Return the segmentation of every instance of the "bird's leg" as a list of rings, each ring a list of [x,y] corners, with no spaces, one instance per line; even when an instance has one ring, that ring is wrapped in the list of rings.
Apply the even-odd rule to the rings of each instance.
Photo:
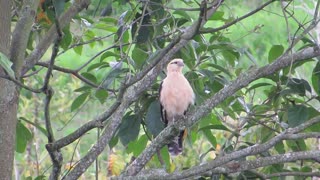
[[[172,125],[175,125],[176,124],[176,120],[174,116],[172,119]]]

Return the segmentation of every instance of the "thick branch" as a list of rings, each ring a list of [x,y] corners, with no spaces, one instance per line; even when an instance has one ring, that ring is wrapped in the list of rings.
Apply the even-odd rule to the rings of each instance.
[[[276,173],[264,176],[266,178],[271,179],[273,177],[284,177],[291,176],[295,177],[299,176],[314,177],[320,177],[320,172],[279,172],[281,173]]]
[[[255,80],[259,79],[266,76],[273,74],[278,71],[293,64],[304,60],[309,59],[316,57],[320,55],[320,50],[316,47],[311,47],[302,50],[298,52],[291,55],[282,56],[272,63],[263,67],[256,69],[249,69],[246,73],[241,75],[235,80],[208,99],[198,107],[196,112],[192,116],[190,115],[184,120],[188,121],[188,126],[192,125],[196,122],[202,117],[210,112],[215,107],[221,102],[242,88],[247,86],[247,85]]]
[[[216,168],[211,171],[213,173],[221,174],[222,173],[229,173],[242,172],[246,170],[255,169],[260,167],[264,167],[270,165],[296,161],[299,160],[303,160],[312,159],[316,157],[320,156],[320,151],[305,151],[301,152],[294,152],[283,154],[267,157],[258,158],[254,160],[237,162],[234,162],[239,164],[235,167],[232,163],[232,165],[228,164],[222,168]],[[174,175],[172,178],[175,179]]]
[[[215,169],[224,165],[228,166],[228,162],[230,162],[239,158],[255,155],[266,151],[272,147],[277,143],[283,140],[291,139],[299,139],[304,136],[302,134],[299,138],[299,135],[294,137],[294,134],[288,133],[282,133],[265,143],[260,145],[256,145],[237,151],[231,153],[221,157],[219,157],[212,161],[208,163],[197,166],[195,166],[187,170],[169,175],[174,179],[178,179],[196,176],[203,174],[207,172]],[[266,166],[269,164],[261,164],[261,166],[254,167],[248,168],[251,169]],[[222,171],[218,170],[214,171],[212,172],[214,173],[223,173]],[[238,172],[242,171],[247,170],[249,169],[238,169],[238,171],[233,172]],[[230,173],[234,171],[229,170],[225,173]],[[317,117],[318,122],[320,122],[320,117]],[[242,162],[239,164],[243,164],[248,162]],[[314,156],[316,157],[309,157],[312,158],[316,158],[319,156]],[[318,135],[315,137],[319,137],[319,133]],[[165,179],[168,177],[164,177]],[[316,152],[319,153],[319,151]]]
[[[255,160],[243,161],[233,161],[222,166],[218,167],[214,167],[207,173],[211,175],[216,174],[227,174],[247,171],[250,170],[275,164],[281,164],[295,161],[300,160],[310,160],[319,156],[320,155],[320,151],[305,151],[301,152],[293,152],[266,157],[256,158]],[[165,179],[169,180],[182,179],[188,178],[181,175],[182,173],[177,172],[171,175],[161,171],[155,170],[157,171],[152,171],[147,174],[140,175],[136,177],[132,177],[131,179],[139,179],[143,178],[148,179]],[[274,174],[271,177],[284,176],[291,176],[300,174],[302,176],[306,176],[306,174],[299,172],[287,172]],[[313,172],[312,174],[308,173],[309,176],[320,176],[320,173]],[[264,178],[269,178],[271,176],[261,175]],[[201,168],[200,166],[197,166],[197,170]],[[198,174],[199,177],[202,174]],[[185,171],[190,171],[189,169]]]
[[[300,131],[301,127],[307,128],[311,126],[315,123],[320,123],[320,116],[317,117],[312,119],[312,123],[306,123],[295,128],[290,129],[269,140],[268,142],[261,144],[257,144],[253,146],[230,153],[223,156],[219,157],[212,161],[204,164],[198,165],[186,170],[180,172],[176,172],[172,174],[167,174],[163,173],[157,175],[151,172],[150,174],[150,178],[155,179],[181,179],[193,177],[202,175],[209,173],[207,172],[220,174],[223,173],[228,173],[241,172],[247,170],[263,167],[268,165],[282,163],[292,161],[292,158],[288,158],[286,162],[284,158],[279,162],[272,161],[273,157],[279,160],[282,157],[273,156],[268,159],[259,158],[253,161],[246,161],[236,162],[236,160],[244,157],[251,156],[264,152],[273,147],[277,143],[284,140],[296,140],[306,138],[318,138],[320,135],[320,133],[303,133],[293,134]],[[146,178],[145,174],[140,174],[135,178],[139,179],[142,175]],[[295,160],[300,160],[307,156],[303,155]],[[308,155],[308,159],[318,158],[318,156],[314,156],[310,157]],[[283,157],[287,158],[287,155],[278,155]],[[303,152],[303,154],[308,154],[308,152]],[[265,164],[269,162],[273,162],[270,164]],[[309,152],[315,152],[314,150]],[[317,151],[318,154],[320,151]]]
[[[20,72],[22,68],[24,61],[25,56],[25,52],[27,45],[29,36],[32,28],[32,24],[34,20],[36,15],[36,11],[39,3],[39,0],[25,0],[27,1],[23,1],[23,5],[21,11],[21,15],[19,19],[13,32],[11,46],[10,54],[10,58],[13,63],[13,69],[17,78],[19,79],[20,77]]]

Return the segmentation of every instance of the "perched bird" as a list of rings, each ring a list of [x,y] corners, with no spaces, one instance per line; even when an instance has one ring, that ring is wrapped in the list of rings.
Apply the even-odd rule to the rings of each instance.
[[[188,81],[185,77],[182,72],[183,66],[184,68],[184,63],[182,59],[174,59],[167,65],[167,75],[165,79],[161,82],[159,91],[160,99],[161,114],[162,120],[166,126],[171,124],[180,118],[185,115],[188,108],[191,104],[194,104],[195,96],[192,88]],[[183,148],[183,137],[186,131],[187,130],[182,130],[179,135],[172,140],[168,145],[168,148],[171,155],[177,155],[181,153]]]

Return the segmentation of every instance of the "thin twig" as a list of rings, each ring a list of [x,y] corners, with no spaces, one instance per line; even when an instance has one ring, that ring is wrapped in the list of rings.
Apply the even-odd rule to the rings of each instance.
[[[319,12],[320,0],[318,0],[316,6],[314,14],[314,23],[316,23],[318,18]]]
[[[43,92],[46,94],[44,110],[45,118],[45,122],[46,128],[48,135],[48,143],[52,143],[55,141],[50,118],[50,104],[53,94],[53,90],[49,84],[52,73],[55,60],[59,50],[59,45],[62,39],[62,33],[55,8],[53,5],[53,9],[55,13],[55,23],[57,34],[57,38],[55,41],[50,61],[45,78],[43,87],[42,88]],[[59,149],[55,151],[50,151],[48,150],[50,156],[53,163],[52,173],[50,175],[49,179],[52,180],[58,179],[59,176],[61,172],[62,161],[63,159],[62,155]],[[53,0],[52,3],[54,3]]]
[[[269,1],[260,6],[254,10],[246,14],[245,15],[238,18],[222,26],[217,28],[213,28],[202,30],[200,30],[200,33],[204,34],[207,33],[211,33],[219,31],[227,28],[235,24],[240,21],[249,17],[258,12],[269,5],[270,4],[276,1],[274,0],[269,0]]]
[[[65,68],[55,65],[53,65],[53,69],[57,71],[59,71],[65,73],[74,75],[76,77],[86,84],[92,87],[97,88],[98,88],[102,87],[92,82],[81,75],[75,70],[73,70]],[[49,67],[49,63],[45,62],[37,62],[37,64],[36,65],[44,67]],[[114,90],[110,89],[105,89],[112,92],[114,92]]]
[[[3,78],[9,80],[13,82],[17,85],[21,87],[34,93],[41,93],[43,92],[42,89],[35,89],[28,86],[17,80],[12,78],[9,76],[0,76],[0,78]]]
[[[109,37],[113,36],[116,33],[112,33],[105,36],[97,37],[95,37],[87,41],[83,42],[76,43],[71,45],[66,49],[60,52],[58,55],[59,56],[63,54],[69,50],[79,46],[81,46],[92,43],[98,41],[102,40]]]

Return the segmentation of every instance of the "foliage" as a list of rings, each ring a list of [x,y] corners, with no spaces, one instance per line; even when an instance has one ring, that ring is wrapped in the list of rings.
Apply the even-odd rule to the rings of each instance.
[[[17,127],[16,168],[26,179],[31,178],[40,179],[51,176],[48,170],[53,166],[48,153],[62,150],[63,162],[60,178],[69,175],[87,154],[94,154],[90,149],[105,149],[97,159],[97,164],[91,166],[83,176],[92,179],[94,172],[100,176],[118,176],[132,165],[135,159],[140,156],[156,137],[161,135],[165,126],[160,120],[158,97],[159,84],[166,74],[159,71],[157,80],[150,79],[152,85],[141,85],[146,87],[129,103],[124,97],[131,98],[129,88],[140,90],[136,83],[151,75],[145,72],[148,67],[157,68],[160,61],[170,55],[166,49],[194,23],[199,19],[200,1],[163,1],[159,0],[141,1],[112,1],[102,2],[95,0],[85,11],[78,14],[61,29],[63,35],[58,46],[59,54],[54,58],[54,50],[48,50],[38,62],[22,75],[21,85],[33,88],[22,89],[20,94],[19,119]],[[183,154],[175,158],[170,157],[165,145],[146,164],[145,169],[151,170],[161,168],[172,174],[206,163],[214,162],[219,157],[251,147],[255,145],[269,142],[274,138],[286,132],[290,128],[296,128],[319,116],[320,100],[319,96],[320,90],[319,59],[312,57],[300,61],[262,78],[256,78],[247,86],[243,87],[220,102],[203,117],[189,127]],[[276,1],[244,20],[231,24],[244,14],[262,5],[262,2],[226,2],[211,16],[204,17],[207,23],[170,58],[183,58],[186,65],[185,74],[196,94],[196,105],[189,111],[195,113],[202,111],[199,105],[207,103],[209,99],[243,75],[249,74],[260,67],[274,63],[281,58],[315,45],[313,37],[302,31],[312,22],[313,15],[307,16],[298,6],[309,6],[312,10],[316,8],[306,2]],[[316,151],[319,143],[315,137],[319,137],[320,123],[317,122],[302,132],[318,134],[311,137],[284,139],[262,152],[230,160],[239,161],[247,161],[294,152]],[[57,1],[53,4],[42,0],[37,13],[37,20],[34,25],[28,41],[27,57],[38,48],[38,39],[42,40],[59,15],[67,11],[72,5],[71,1]],[[291,163],[284,162],[267,165],[255,170],[239,170],[237,174],[216,173],[219,177],[228,179],[235,176],[239,179],[268,177],[279,172],[318,172],[320,167],[313,158]],[[55,150],[42,145],[57,143],[92,122],[96,122],[75,140]],[[48,96],[47,91],[35,92],[31,89],[43,89],[49,68],[53,69],[49,83],[54,91],[49,110],[44,110]],[[0,64],[6,71],[11,79],[14,76],[7,58],[0,53]],[[46,111],[50,111],[50,121],[55,139],[51,142]],[[208,178],[211,174],[200,173],[195,177]],[[101,147],[98,141],[107,141],[108,147]],[[290,18],[285,10],[295,12]],[[214,30],[229,23],[230,27]],[[49,65],[52,61],[51,54],[55,60],[55,66]],[[109,14],[101,17],[96,11]],[[230,167],[228,163],[221,164],[221,167]],[[118,109],[129,104],[122,112]],[[295,38],[304,40],[295,43]],[[24,161],[24,156],[28,156],[28,161]],[[17,2],[18,11],[22,10]],[[109,133],[110,139],[104,138]],[[31,166],[32,161],[37,163]],[[17,20],[14,16],[12,22]]]

